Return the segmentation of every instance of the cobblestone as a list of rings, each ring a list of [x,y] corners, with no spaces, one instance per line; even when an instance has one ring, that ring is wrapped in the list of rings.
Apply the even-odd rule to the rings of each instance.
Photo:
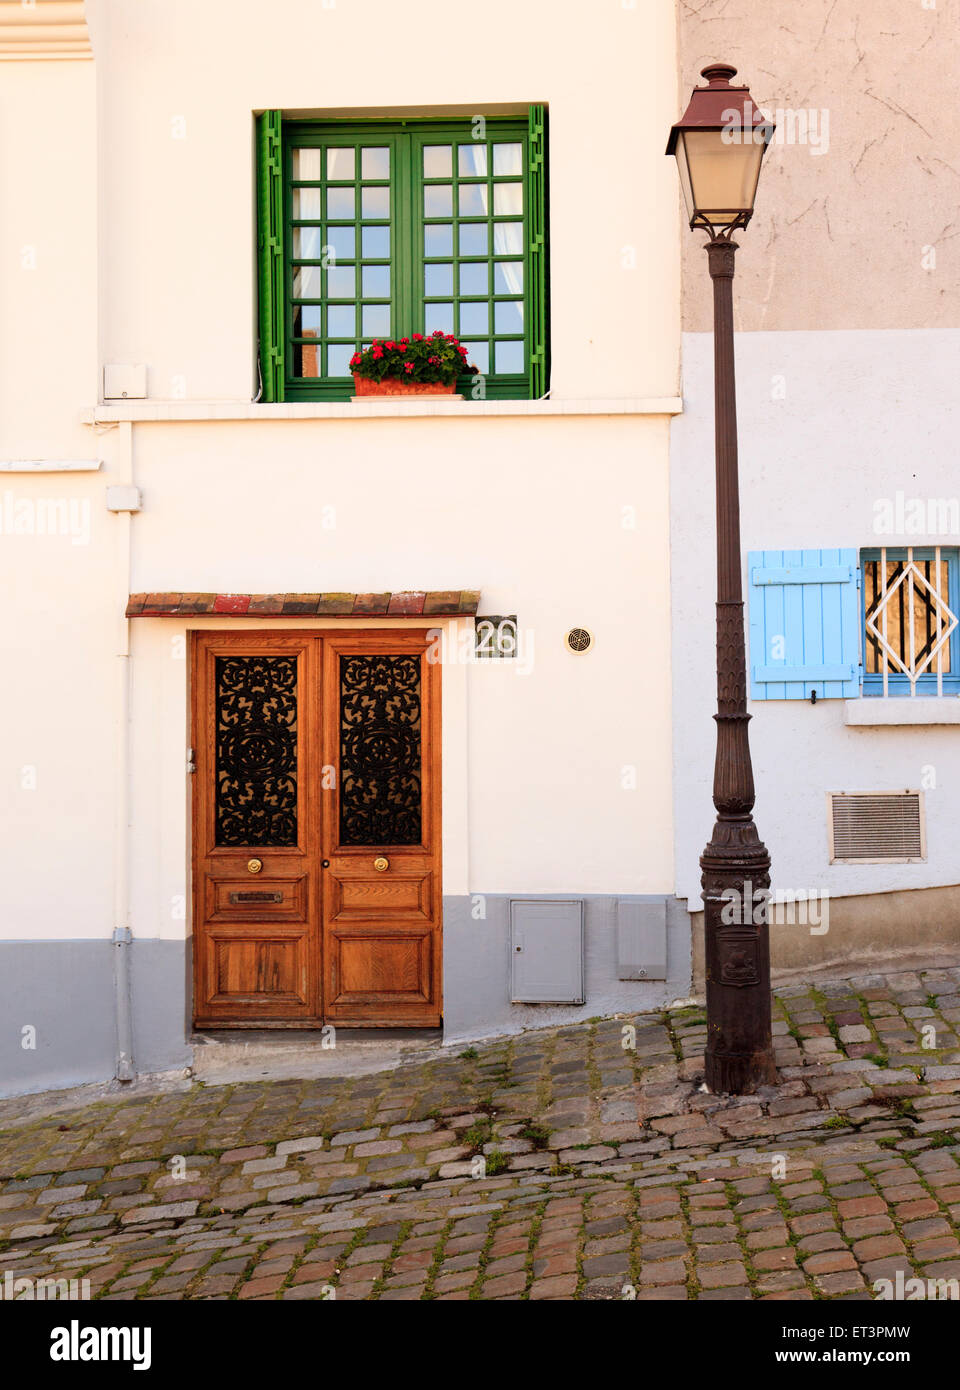
[[[44,1117],[40,1099],[0,1102],[0,1230],[5,1266],[20,1273],[89,1277],[94,1298],[430,1300],[713,1299],[729,1300],[871,1297],[877,1278],[960,1278],[960,1058],[952,1025],[960,1018],[960,969],[787,987],[773,1000],[779,1081],[753,1097],[720,1097],[702,1091],[702,1008],[568,1025],[479,1044],[468,1053],[357,1078],[272,1082],[115,1095],[80,1109],[60,1095]],[[924,1051],[910,1020],[931,1024],[941,1048]],[[636,1052],[622,1049],[625,1022],[636,1028]]]

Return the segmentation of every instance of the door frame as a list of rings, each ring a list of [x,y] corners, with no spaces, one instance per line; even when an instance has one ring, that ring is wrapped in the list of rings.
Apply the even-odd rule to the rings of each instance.
[[[442,663],[429,657],[438,624],[425,625],[388,627],[366,626],[281,627],[276,625],[188,629],[188,726],[194,764],[188,798],[190,913],[193,937],[190,1019],[194,1031],[258,1029],[317,1029],[330,1025],[371,1028],[441,1026],[443,1014],[443,974]],[[308,950],[313,964],[314,1017],[307,1019],[205,1019],[198,1013],[201,952],[204,948],[205,840],[215,857],[217,852],[210,833],[213,797],[204,791],[205,775],[214,746],[211,708],[201,708],[201,696],[210,686],[201,676],[201,664],[211,649],[247,646],[258,639],[267,644],[284,638],[292,648],[305,643],[305,673],[319,697],[318,708],[307,715],[305,749],[298,740],[298,772],[310,759],[319,772],[332,750],[339,769],[339,753],[325,745],[323,704],[333,687],[334,656],[341,647],[357,641],[359,650],[424,650],[421,728],[423,846],[432,853],[435,869],[436,922],[432,933],[431,958],[432,995],[436,1002],[436,1020],[406,1022],[401,1018],[326,1018],[329,963],[325,956],[325,886],[320,865],[323,842],[339,819],[339,785],[333,798],[320,791],[315,810],[306,817],[306,832],[314,847],[304,844],[304,858],[315,857],[316,902],[308,910],[308,929],[314,934]],[[358,855],[371,853],[361,846]]]

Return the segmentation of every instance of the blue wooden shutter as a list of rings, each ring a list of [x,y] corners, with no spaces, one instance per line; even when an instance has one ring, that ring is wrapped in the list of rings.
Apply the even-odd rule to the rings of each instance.
[[[284,400],[284,311],[282,129],[281,112],[267,111],[257,118],[257,185],[259,327],[262,398],[265,402],[278,402]]]
[[[750,649],[750,693],[752,699],[805,699],[815,692],[819,698],[848,698],[860,695],[860,575],[855,548],[793,551],[758,551],[748,554]]]

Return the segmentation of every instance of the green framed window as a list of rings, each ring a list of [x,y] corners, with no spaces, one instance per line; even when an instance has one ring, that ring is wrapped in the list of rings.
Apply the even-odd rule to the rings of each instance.
[[[458,336],[478,373],[464,375],[457,387],[466,397],[525,398],[542,396],[547,388],[547,324],[545,108],[534,106],[526,119],[390,121],[287,121],[274,111],[259,117],[260,362],[264,400],[347,399],[354,391],[349,358],[375,338],[394,339],[441,330]]]

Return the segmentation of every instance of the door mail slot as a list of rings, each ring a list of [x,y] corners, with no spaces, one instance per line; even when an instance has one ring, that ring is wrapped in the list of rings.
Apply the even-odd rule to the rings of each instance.
[[[280,891],[275,892],[267,891],[236,891],[229,894],[230,904],[253,903],[282,903],[284,894]]]

